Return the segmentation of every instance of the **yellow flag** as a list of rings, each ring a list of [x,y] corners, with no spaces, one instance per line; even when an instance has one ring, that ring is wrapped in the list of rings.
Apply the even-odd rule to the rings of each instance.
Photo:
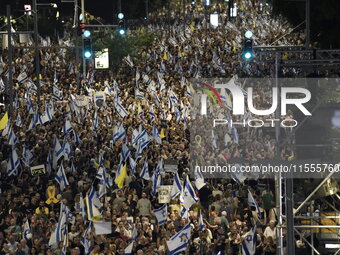
[[[123,187],[125,178],[127,175],[126,162],[125,164],[119,175],[115,180],[115,182],[117,185],[120,190]]]
[[[167,61],[168,59],[168,57],[166,52],[164,52],[163,60]]]
[[[8,113],[6,112],[0,121],[0,130],[6,129],[5,128],[8,122]]]
[[[138,105],[138,114],[137,112],[138,116],[141,112],[141,107],[139,102]]]
[[[193,24],[190,24],[190,29],[193,33],[195,29],[193,25]]]
[[[162,140],[165,136],[164,131],[164,128],[161,129],[160,137]]]

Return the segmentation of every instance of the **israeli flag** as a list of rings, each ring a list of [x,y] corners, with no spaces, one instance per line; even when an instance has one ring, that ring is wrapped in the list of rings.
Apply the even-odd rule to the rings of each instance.
[[[145,180],[150,180],[150,178],[148,166],[148,161],[146,157],[143,168],[140,174],[140,177]]]
[[[248,205],[256,208],[257,214],[258,212],[259,217],[261,217],[261,212],[259,207],[253,196],[250,191],[249,189],[248,191]]]
[[[125,162],[128,158],[131,152],[129,148],[128,148],[126,144],[123,144],[121,149],[122,161]]]
[[[185,185],[181,195],[183,199],[183,205],[186,210],[189,210],[192,205],[198,201],[198,198],[197,198],[194,190],[191,184],[188,176],[187,176]]]
[[[98,114],[96,110],[94,114],[93,126],[93,130],[96,131],[97,130],[99,126],[99,123]]]
[[[63,145],[63,155],[66,160],[69,160],[72,155],[72,148],[70,143],[68,142],[70,141],[65,141]]]
[[[114,143],[120,139],[124,139],[126,134],[124,127],[122,123],[121,122],[118,126],[116,125],[114,129],[113,138],[112,137],[113,143]]]
[[[165,223],[167,219],[167,205],[166,202],[163,206],[158,209],[156,209],[153,211],[157,219],[158,224],[161,225]]]
[[[31,162],[35,161],[34,160],[34,157],[32,153],[30,151],[26,145],[24,145],[23,152],[22,162],[28,167],[30,167]]]
[[[138,88],[136,88],[135,91],[135,97],[138,98],[145,99],[145,97],[144,96]]]
[[[156,125],[153,125],[153,127],[152,134],[154,139],[158,144],[162,144],[162,140],[159,133],[157,128]]]
[[[80,208],[80,212],[79,212],[83,220],[83,222],[85,222],[87,217],[86,216],[86,212],[84,199],[81,191],[80,194],[80,199],[79,204]]]
[[[205,229],[205,225],[203,221],[203,216],[201,211],[200,210],[199,221],[198,219],[199,228],[200,230],[204,230]]]
[[[24,226],[23,237],[26,241],[30,241],[28,240],[32,239],[32,234],[30,228],[28,219],[27,219]]]
[[[26,73],[27,72],[22,72],[22,74],[21,72],[17,78],[17,80],[19,83],[23,83],[28,77]]]
[[[62,99],[62,91],[60,91],[56,85],[53,85],[53,98],[57,100],[57,101],[61,101]]]
[[[132,242],[125,248],[124,253],[126,255],[132,255],[133,246],[134,242]]]
[[[14,146],[17,142],[18,144],[18,139],[15,134],[11,126],[9,131],[8,138],[8,144]]]
[[[62,131],[65,135],[66,134],[72,131],[72,127],[70,121],[68,120],[66,120],[63,127]]]
[[[203,174],[198,170],[197,172],[195,169],[194,174],[195,181],[195,185],[197,189],[198,190],[199,190],[206,185],[206,184]]]
[[[121,104],[119,101],[116,101],[116,110],[119,116],[123,119],[127,116],[128,112],[126,110]]]
[[[63,191],[66,187],[67,186],[69,185],[64,169],[63,165],[61,164],[56,174],[55,179],[58,183],[59,183],[61,191]]]
[[[75,131],[76,130],[73,130],[74,140],[75,143],[79,144],[81,141],[79,137]]]
[[[136,162],[130,155],[129,157],[129,161],[132,175],[133,174],[137,173],[136,172]]]
[[[189,244],[190,243],[191,235],[191,224],[189,223],[186,225],[178,232],[167,241],[167,245],[169,250],[169,254],[172,255],[177,254],[185,250]]]
[[[15,175],[19,174],[18,173],[18,168],[20,164],[20,160],[15,149],[13,148],[9,159],[7,163],[7,172],[8,176]]]
[[[124,60],[131,68],[135,65],[134,64],[129,54],[128,56],[124,58]]]
[[[171,199],[173,199],[178,195],[181,193],[182,189],[182,185],[177,171],[176,174],[174,176],[174,182],[172,188],[171,195]]]
[[[237,144],[239,144],[239,140],[238,133],[236,127],[232,127],[231,132],[232,137],[232,141]]]
[[[83,255],[90,255],[91,253],[91,243],[89,235],[91,231],[91,223],[92,225],[91,221],[90,221],[88,226],[84,232],[84,233],[81,239],[81,243],[84,247],[84,252],[85,254]]]
[[[257,239],[256,226],[254,226],[250,231],[245,234],[245,237],[242,243],[242,255],[254,255],[256,251],[256,243]]]
[[[155,171],[152,177],[152,186],[151,193],[154,197],[156,195],[161,184],[161,175],[156,172],[158,171]]]

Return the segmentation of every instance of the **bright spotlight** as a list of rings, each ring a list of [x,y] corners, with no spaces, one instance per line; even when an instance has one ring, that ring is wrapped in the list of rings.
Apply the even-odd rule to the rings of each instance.
[[[91,52],[87,51],[84,52],[84,57],[87,58],[91,58],[92,55]]]
[[[83,34],[85,38],[86,37],[87,38],[91,36],[91,32],[89,30],[85,30]]]
[[[124,14],[123,13],[119,13],[118,16],[119,19],[123,19],[124,18]]]
[[[244,57],[246,60],[250,60],[252,57],[252,53],[250,52],[246,52],[244,53]]]

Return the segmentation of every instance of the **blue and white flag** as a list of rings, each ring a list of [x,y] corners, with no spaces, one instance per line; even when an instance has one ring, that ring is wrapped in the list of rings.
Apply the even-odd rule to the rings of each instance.
[[[145,129],[143,131],[139,133],[136,138],[132,140],[132,144],[134,147],[137,146],[137,142],[140,142],[141,143],[141,147],[142,151],[145,147],[147,147],[150,142],[150,139],[148,134]]]
[[[16,124],[16,126],[21,127],[22,127],[22,123],[23,125],[22,120],[19,112],[18,114],[15,122]]]
[[[136,172],[136,162],[130,155],[129,157],[129,161],[132,175],[133,174],[137,173]]]
[[[78,144],[81,142],[81,140],[73,128],[74,142]]]
[[[23,234],[23,238],[27,241],[30,241],[28,240],[32,239],[32,234],[30,228],[28,219],[27,219],[24,226]]]
[[[156,125],[153,125],[152,133],[153,137],[153,138],[158,144],[162,144],[162,140],[159,133],[157,128]]]
[[[72,174],[77,173],[77,171],[75,167],[73,162],[71,163],[70,172]]]
[[[256,208],[257,214],[258,212],[259,217],[261,217],[261,212],[259,207],[256,201],[250,191],[249,189],[248,191],[248,205]]]
[[[24,145],[23,151],[22,162],[28,167],[30,167],[30,164],[34,161],[34,157],[33,155],[28,148],[27,145]]]
[[[122,159],[123,163],[124,162],[127,160],[131,152],[130,150],[125,143],[122,145],[121,151]]]
[[[242,243],[242,255],[254,255],[256,251],[256,243],[257,239],[256,226],[254,226],[251,230],[244,235],[244,239]]]
[[[237,144],[239,144],[239,140],[238,133],[236,127],[232,127],[231,132],[232,137],[232,141]]]
[[[67,255],[68,238],[68,228],[66,224],[64,237],[62,249],[60,255]]]
[[[189,222],[187,225],[186,225],[178,232],[167,241],[167,245],[169,250],[169,254],[173,255],[181,252],[185,250],[189,244],[190,243],[191,235],[191,226]]]
[[[81,239],[81,243],[84,247],[84,255],[90,255],[91,253],[91,242],[89,236],[90,235],[92,222],[90,221],[88,226],[84,232],[82,237]]]
[[[66,120],[63,127],[62,131],[65,135],[66,134],[72,131],[73,130],[71,124],[69,120]]]
[[[124,107],[123,107],[119,101],[116,101],[115,106],[116,106],[116,110],[118,114],[120,117],[120,118],[124,119],[127,115],[128,113]]]
[[[101,210],[103,206],[99,199],[98,195],[96,191],[92,186],[89,192],[87,193],[86,198],[87,214],[88,218],[90,221],[99,222],[102,220]]]
[[[245,179],[247,179],[246,175],[244,175],[246,174],[240,171],[240,166],[238,165],[235,166],[236,170],[236,171],[231,174],[232,179],[239,184],[243,183]]]
[[[96,110],[94,114],[93,125],[93,129],[94,131],[98,130],[99,124],[98,114]]]
[[[63,150],[63,155],[65,160],[69,160],[72,155],[72,148],[70,142],[67,140],[65,140],[62,148]]]
[[[181,195],[183,200],[183,205],[186,210],[189,210],[192,205],[198,201],[198,199],[193,188],[191,184],[188,176],[187,176],[185,185]]]
[[[216,143],[217,139],[217,136],[214,135],[214,131],[212,129],[212,137],[211,138],[213,151],[214,150],[218,149],[217,148],[217,141]]]
[[[7,172],[8,176],[15,175],[15,176],[18,175],[18,168],[20,164],[20,160],[15,149],[16,148],[13,148],[9,159],[7,163]]]
[[[156,171],[153,173],[152,180],[151,194],[154,196],[156,195],[161,184],[161,175],[156,172],[158,171]]]
[[[198,190],[199,190],[206,185],[206,182],[205,182],[203,174],[198,170],[197,172],[195,169],[194,173],[195,185],[197,189]]]
[[[126,255],[132,255],[133,246],[134,242],[132,242],[125,248],[124,253]]]
[[[163,206],[158,209],[154,209],[154,211],[153,211],[157,219],[158,224],[161,225],[165,223],[167,219],[167,213],[168,213],[167,209],[167,205],[166,202]]]
[[[60,210],[60,214],[58,222],[55,230],[55,234],[56,242],[61,242],[64,238],[65,233],[65,229],[67,225],[67,217],[66,213],[62,210]],[[61,207],[62,209],[62,204]]]
[[[113,138],[112,137],[113,143],[114,143],[120,139],[124,139],[126,134],[124,127],[122,123],[118,124],[120,125],[117,125],[114,127]]]
[[[80,196],[79,207],[80,205],[79,213],[83,220],[83,222],[85,222],[87,217],[86,218],[86,214],[85,203],[83,197],[82,192],[80,192]]]
[[[61,101],[62,99],[62,91],[60,91],[56,85],[53,85],[53,98],[57,100],[57,101]]]
[[[28,76],[27,76],[26,72],[22,72],[22,74],[21,72],[17,78],[17,80],[19,83],[23,83],[26,79],[27,81]]]
[[[177,171],[176,174],[174,176],[174,182],[172,188],[171,195],[171,199],[173,199],[178,195],[181,193],[182,189],[182,185]]]
[[[63,191],[66,187],[67,186],[69,185],[64,169],[63,165],[61,164],[56,174],[55,179],[58,183],[59,183],[61,191]]]
[[[200,230],[204,230],[205,229],[205,225],[203,221],[203,216],[201,211],[200,211],[198,223],[199,227]]]
[[[134,64],[129,54],[128,56],[124,58],[124,61],[131,67],[135,66],[134,65]]]
[[[19,141],[14,132],[12,128],[13,127],[10,127],[8,135],[8,144],[14,146]]]
[[[146,157],[144,164],[144,165],[140,174],[140,177],[145,180],[150,180],[150,178],[148,166],[148,161]]]
[[[138,98],[145,99],[145,97],[144,96],[138,88],[136,88],[135,91],[135,97]]]

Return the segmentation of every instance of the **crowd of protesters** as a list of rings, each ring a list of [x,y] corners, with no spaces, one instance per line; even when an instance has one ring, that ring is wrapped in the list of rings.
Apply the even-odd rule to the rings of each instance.
[[[273,179],[245,180],[240,184],[231,178],[225,179],[207,179],[203,187],[194,187],[199,201],[192,205],[188,213],[183,216],[179,195],[169,202],[166,223],[158,224],[153,211],[161,206],[157,195],[153,195],[153,182],[141,176],[144,163],[148,162],[150,176],[155,172],[160,158],[165,162],[175,162],[180,180],[184,183],[190,167],[190,140],[191,78],[204,78],[252,75],[259,77],[270,75],[270,71],[263,67],[247,64],[240,60],[239,50],[244,31],[252,29],[257,44],[268,45],[301,44],[303,40],[302,34],[293,33],[283,36],[292,30],[282,17],[273,17],[265,10],[259,13],[253,5],[242,6],[240,16],[233,19],[228,19],[227,10],[220,6],[222,27],[205,29],[204,9],[198,4],[191,12],[193,19],[184,26],[179,20],[170,24],[151,21],[147,29],[157,32],[157,38],[149,49],[140,51],[135,58],[127,58],[116,72],[103,72],[91,70],[81,81],[80,91],[75,77],[80,68],[76,66],[74,56],[67,55],[65,50],[40,50],[41,68],[40,87],[35,84],[34,52],[30,50],[21,50],[14,52],[14,96],[13,111],[0,139],[0,168],[1,172],[0,215],[0,254],[63,254],[63,242],[54,243],[50,241],[59,221],[61,202],[72,211],[73,217],[68,220],[68,234],[67,254],[125,254],[127,245],[134,241],[133,254],[169,254],[167,241],[188,223],[192,224],[191,238],[184,254],[241,254],[241,246],[246,234],[253,226],[257,226],[256,254],[275,254],[278,235],[276,228],[278,213],[275,207]],[[90,251],[84,249],[84,233],[90,223],[81,216],[79,202],[93,187],[98,190],[99,181],[96,177],[99,167],[104,167],[112,180],[117,179],[122,157],[122,147],[124,143],[131,150],[130,157],[137,161],[135,174],[127,159],[127,175],[121,188],[114,180],[101,200],[102,205],[101,212],[103,219],[112,223],[111,234],[96,235],[93,227],[86,237],[91,242]],[[231,139],[224,143],[217,142],[222,147],[219,151],[226,163],[232,158],[250,158],[273,159],[276,142],[273,135],[261,129],[251,132],[241,128],[238,132],[238,141]],[[151,140],[140,156],[131,143],[138,133],[145,129]],[[23,162],[9,175],[9,162],[14,149]],[[63,189],[54,177],[62,165],[69,184]],[[1,66],[1,79],[5,81],[8,74],[7,53],[3,51]],[[173,173],[164,170],[161,175],[161,185],[173,185]],[[71,149],[56,159],[56,143],[69,145]],[[123,139],[112,140],[113,135],[121,123],[126,133]],[[32,174],[30,167],[45,164],[45,174]],[[249,189],[257,202],[260,212],[248,204]],[[100,91],[105,92],[105,101],[96,106],[95,94]],[[117,111],[117,100],[128,112],[123,118]],[[282,158],[292,157],[293,151],[288,147],[283,149]],[[26,221],[30,225],[31,238],[24,237]],[[78,104],[78,94],[85,96],[86,104]],[[65,132],[64,127],[67,120],[71,124],[72,132]],[[154,126],[162,138],[160,143],[154,136]],[[6,111],[5,106],[0,106],[0,120]],[[48,113],[53,114],[42,123],[40,119]],[[200,212],[203,216],[204,228],[199,225]],[[209,151],[213,145],[207,142],[205,149]],[[133,229],[138,229],[137,237],[133,238]],[[5,94],[4,87],[0,85],[0,93]],[[23,155],[23,151],[29,151],[32,156]]]

